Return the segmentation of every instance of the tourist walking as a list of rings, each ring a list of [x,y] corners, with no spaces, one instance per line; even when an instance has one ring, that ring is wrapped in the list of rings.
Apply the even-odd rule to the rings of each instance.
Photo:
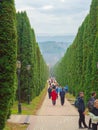
[[[96,99],[96,92],[92,92],[91,98],[89,100],[87,106],[90,113],[93,109],[94,107],[94,102]],[[90,117],[89,124],[89,130],[92,129],[91,124],[92,126],[92,122]]]
[[[60,97],[61,105],[64,105],[65,99],[65,91],[63,87],[60,92]]]
[[[84,93],[82,92],[79,93],[78,102],[78,108],[79,116],[79,120],[78,125],[79,123],[79,129],[84,128],[88,128],[88,127],[85,122],[85,106],[83,98],[84,97]],[[82,123],[83,125],[85,127],[82,127]]]
[[[58,96],[55,89],[53,87],[51,94],[52,104],[55,105],[56,103],[57,96]]]
[[[49,86],[48,90],[48,94],[49,100],[51,98],[51,94],[52,88],[53,87]]]

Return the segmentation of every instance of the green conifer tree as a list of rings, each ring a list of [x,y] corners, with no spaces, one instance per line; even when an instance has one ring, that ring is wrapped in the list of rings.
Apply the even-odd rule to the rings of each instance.
[[[9,114],[10,109],[13,101],[16,88],[15,86],[16,76],[16,59],[17,55],[16,46],[17,48],[16,44],[17,40],[16,39],[16,15],[14,3],[14,0],[3,0],[1,1],[0,2],[0,130],[3,130],[6,121]]]

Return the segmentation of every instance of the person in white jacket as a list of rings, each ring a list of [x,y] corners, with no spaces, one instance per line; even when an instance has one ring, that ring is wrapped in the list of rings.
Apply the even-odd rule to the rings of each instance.
[[[98,100],[97,98],[94,102],[94,107],[92,111],[90,112],[89,113],[90,117],[92,120],[92,130],[97,130],[98,124]]]

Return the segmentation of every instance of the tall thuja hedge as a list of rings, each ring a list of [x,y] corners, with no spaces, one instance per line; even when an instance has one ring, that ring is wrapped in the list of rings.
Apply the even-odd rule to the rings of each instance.
[[[90,23],[91,33],[93,33],[92,38],[93,39],[91,39],[94,45],[93,48],[93,57],[92,60],[93,58],[92,65],[92,78],[91,76],[92,85],[94,89],[94,90],[98,91],[98,68],[96,67],[96,63],[98,63],[98,1],[97,0],[93,0],[92,2],[90,14]]]
[[[33,79],[34,83],[33,96],[38,96],[45,86],[46,80],[48,79],[49,69],[48,71],[48,66],[46,64],[40,51],[40,49],[37,42],[34,42],[34,47],[33,45],[34,49],[34,60],[33,58],[34,64],[34,73],[33,74],[34,78]],[[33,32],[34,34],[34,31]]]
[[[32,33],[33,47],[33,51],[34,53],[32,61],[33,59],[33,89],[32,90],[33,94],[33,98],[36,96],[38,96],[45,86],[47,80],[49,76],[49,69],[45,61],[44,60],[44,59],[41,53],[40,49],[36,40],[35,34],[33,29],[32,28]]]
[[[46,64],[43,59],[41,55],[41,53],[37,41],[36,43],[36,39],[34,31],[31,27],[28,17],[26,13],[27,12],[18,12],[17,15],[17,24],[18,40],[18,60],[20,60],[22,65],[21,66],[20,82],[21,92],[21,100],[23,101],[27,101],[28,89],[29,86],[30,90],[30,99],[32,100],[35,96],[39,95],[42,89],[39,87],[42,86],[43,79],[42,81],[41,78],[41,67],[44,61],[44,64]],[[31,66],[31,68],[29,72],[28,72],[26,68],[29,63]],[[48,67],[46,66],[45,66],[46,68]],[[43,72],[46,73],[48,72]],[[44,85],[45,87],[45,84]]]
[[[16,48],[16,44],[17,40],[16,39],[16,16],[15,11],[14,0],[2,0],[4,1],[0,1],[0,130],[3,130],[6,121],[9,114],[10,109],[14,98],[15,90],[16,72],[16,55],[17,57]]]
[[[33,60],[32,58],[33,64],[33,81],[32,79],[33,83],[32,92],[33,93],[32,98],[35,98],[33,97],[38,96],[45,86],[46,81],[48,78],[48,76],[49,72],[48,67],[45,61],[44,60],[44,59],[41,53],[40,49],[36,40],[35,34],[33,29],[32,28],[32,33],[33,47]]]
[[[49,65],[48,67],[42,55],[41,56],[41,62],[40,60],[41,64],[40,69],[40,75],[41,83],[40,86],[42,90],[44,88],[44,84],[46,84],[46,82],[49,77]]]
[[[40,81],[40,53],[38,45],[38,43],[36,43],[35,49],[35,53],[36,63],[35,64],[36,70],[35,74],[36,72],[35,76],[36,75],[35,83],[36,87],[36,95],[38,96],[40,92],[39,93]]]
[[[98,89],[98,70],[97,66],[98,58],[98,1],[96,0],[92,0],[91,9],[90,7],[90,12],[87,16],[82,24],[79,29],[75,39],[73,42],[73,43],[67,50],[64,56],[54,67],[54,73],[57,79],[63,86],[67,84],[68,84],[70,92],[74,94],[75,95],[77,95],[79,91],[84,91],[86,95],[85,98],[86,102],[90,96],[92,91],[97,91]]]
[[[32,70],[33,62],[33,50],[32,35],[30,23],[28,18],[26,12],[23,12],[19,13],[18,11],[17,16],[17,25],[18,41],[18,60],[22,61],[21,62],[21,70],[20,79],[21,95],[21,100],[26,101],[27,101],[28,89],[28,84],[30,89],[32,88],[33,85],[31,84],[33,84],[31,79],[33,79],[33,68]],[[30,71],[27,70],[27,65],[29,65],[30,63],[31,67]],[[31,90],[29,91],[32,92]],[[32,96],[32,93],[31,94]]]

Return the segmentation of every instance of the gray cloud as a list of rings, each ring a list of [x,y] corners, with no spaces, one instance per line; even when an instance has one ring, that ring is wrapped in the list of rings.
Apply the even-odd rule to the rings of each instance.
[[[30,19],[31,24],[37,34],[41,33],[58,34],[72,33],[76,33],[78,28],[81,24],[83,20],[89,11],[89,7],[91,2],[91,0],[85,0],[87,1],[81,0],[32,0],[17,0],[15,1],[16,5],[16,9],[20,11],[22,10],[26,10],[28,15]]]

